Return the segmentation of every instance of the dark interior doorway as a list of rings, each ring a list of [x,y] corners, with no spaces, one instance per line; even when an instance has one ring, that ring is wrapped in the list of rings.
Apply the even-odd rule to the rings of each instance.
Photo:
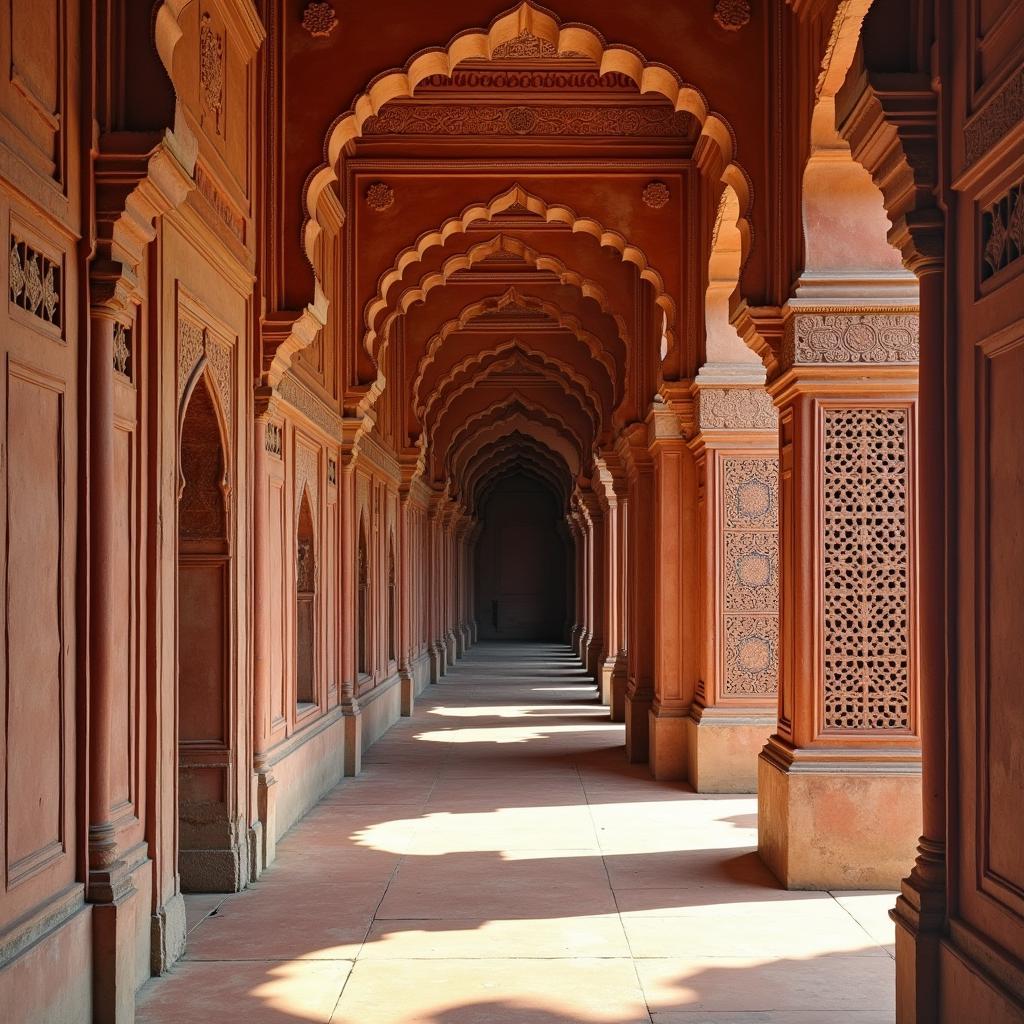
[[[567,550],[559,527],[562,517],[560,506],[553,492],[537,478],[522,472],[512,472],[496,483],[483,501],[479,513],[483,526],[476,548],[475,567],[475,609],[479,638],[486,640],[558,640],[563,638],[566,613],[566,574]]]

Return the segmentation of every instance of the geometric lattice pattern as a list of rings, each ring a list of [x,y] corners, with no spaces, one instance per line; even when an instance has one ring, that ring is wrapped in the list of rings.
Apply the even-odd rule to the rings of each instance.
[[[721,605],[722,609],[723,667],[722,696],[738,698],[773,696],[778,690],[778,602],[779,580],[778,493],[778,459],[773,457],[726,456],[722,460],[722,534],[723,562]]]
[[[824,724],[825,730],[910,730],[908,493],[909,481],[908,446],[909,417],[906,408],[849,407],[824,410],[823,488],[824,510]]]

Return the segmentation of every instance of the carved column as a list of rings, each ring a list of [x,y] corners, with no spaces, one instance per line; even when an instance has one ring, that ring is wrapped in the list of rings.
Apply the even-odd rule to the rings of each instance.
[[[578,656],[580,649],[580,641],[584,631],[584,617],[583,584],[585,568],[584,563],[585,556],[578,512],[572,507],[566,517],[566,525],[570,536],[573,555],[572,566],[572,584],[573,606],[572,624],[569,633],[569,644]]]
[[[399,489],[398,532],[398,549],[399,566],[398,589],[399,641],[399,667],[401,714],[405,718],[414,714],[416,686],[412,665],[413,652],[412,627],[413,603],[413,574],[414,542],[410,488],[416,465],[407,461],[402,463],[402,476]]]
[[[653,572],[646,577],[653,592],[654,697],[649,713],[649,763],[655,779],[681,779],[686,777],[686,723],[695,686],[695,662],[693,649],[696,603],[692,553],[696,512],[693,458],[689,450],[677,411],[659,396],[647,416],[648,447],[653,468]]]
[[[785,338],[777,374],[769,388],[780,414],[781,634],[779,721],[759,760],[759,849],[762,857],[787,888],[894,888],[913,860],[920,823],[920,762],[916,588],[916,482],[918,317],[906,308],[824,308],[795,304],[786,311]]]
[[[442,534],[443,540],[443,567],[444,593],[443,604],[445,609],[446,619],[444,626],[444,642],[446,649],[448,664],[454,664],[457,659],[456,617],[457,569],[455,550],[455,537],[456,525],[459,509],[449,500],[443,520]]]
[[[339,454],[339,471],[341,479],[339,520],[341,524],[341,585],[342,649],[341,664],[342,670],[340,706],[345,717],[345,776],[354,777],[360,773],[362,745],[361,737],[362,725],[361,712],[356,693],[358,637],[356,628],[362,628],[362,624],[357,624],[358,587],[357,548],[356,532],[359,528],[359,519],[356,513],[356,479],[355,464],[357,449],[353,444],[345,444]]]
[[[626,584],[623,559],[625,541],[624,534],[626,494],[626,481],[616,458],[607,456],[600,462],[594,478],[595,489],[603,515],[602,545],[599,554],[603,581],[601,618],[604,639],[603,658],[595,673],[601,703],[609,707],[611,721],[623,721],[626,674],[624,628],[624,593]]]
[[[604,554],[605,544],[606,522],[599,497],[592,489],[581,493],[581,502],[585,509],[588,522],[588,600],[589,636],[584,666],[597,681],[606,656],[606,644],[605,559]]]
[[[427,595],[431,683],[437,683],[447,670],[447,649],[443,639],[443,611],[442,607],[444,591],[443,564],[441,553],[443,510],[440,497],[434,494],[429,504],[427,518],[428,559],[427,574]]]
[[[631,764],[647,762],[649,758],[649,715],[654,699],[654,592],[653,583],[658,569],[653,541],[654,471],[647,444],[647,427],[636,422],[624,430],[617,443],[617,452],[627,468],[629,513],[627,519],[627,627],[628,671],[625,697],[626,755]]]
[[[778,423],[776,409],[762,384],[722,386],[702,373],[697,380],[698,432],[690,443],[697,475],[698,570],[700,605],[697,635],[700,652],[695,696],[687,723],[688,780],[697,792],[756,792],[758,755],[776,722],[778,682]]]

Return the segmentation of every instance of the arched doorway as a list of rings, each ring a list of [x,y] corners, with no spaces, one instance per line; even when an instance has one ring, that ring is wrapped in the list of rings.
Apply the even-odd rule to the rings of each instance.
[[[487,640],[558,640],[564,635],[566,550],[558,530],[559,514],[557,503],[550,490],[532,475],[513,471],[496,483],[481,507],[480,516],[483,524],[476,550],[476,613],[480,638]]]

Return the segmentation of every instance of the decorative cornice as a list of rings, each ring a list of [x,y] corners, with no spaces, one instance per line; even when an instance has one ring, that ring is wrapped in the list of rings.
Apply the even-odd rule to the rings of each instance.
[[[815,310],[791,311],[787,320],[781,362],[784,367],[800,364],[852,365],[857,364],[899,364],[916,363],[919,359],[919,315],[905,311],[856,311],[823,308]]]

